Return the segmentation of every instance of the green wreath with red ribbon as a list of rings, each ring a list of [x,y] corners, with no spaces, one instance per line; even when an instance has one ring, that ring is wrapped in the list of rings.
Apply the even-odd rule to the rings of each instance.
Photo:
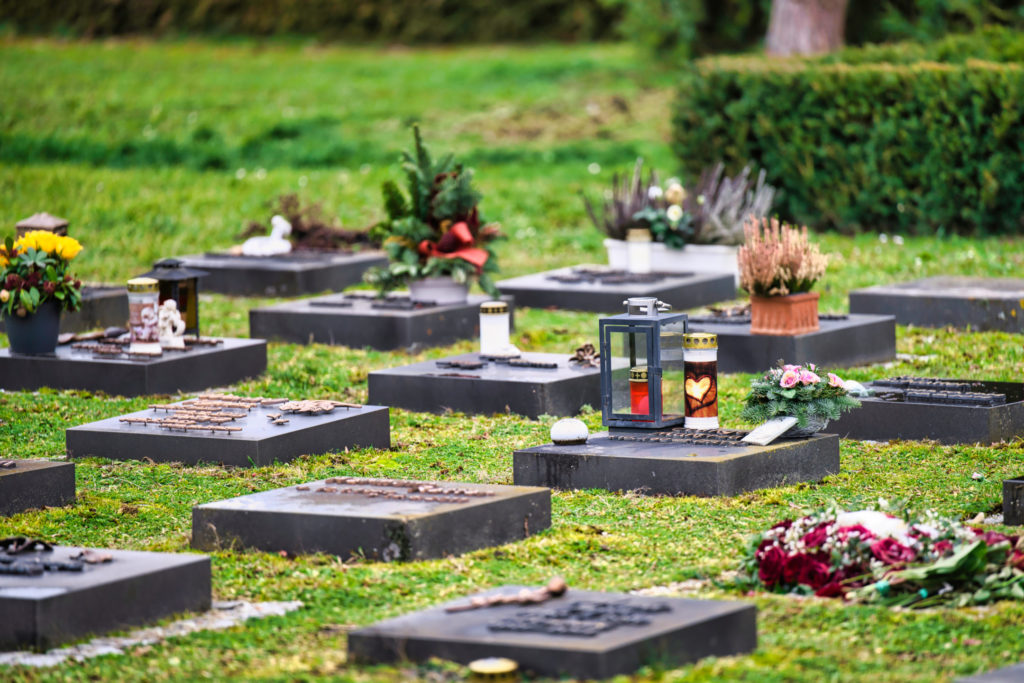
[[[382,293],[400,287],[413,280],[429,277],[450,276],[460,283],[476,279],[484,291],[497,298],[498,294],[491,275],[499,270],[491,244],[501,236],[497,225],[484,223],[477,208],[482,196],[473,186],[473,172],[455,163],[453,155],[447,155],[435,162],[424,145],[418,127],[413,126],[415,147],[413,152],[402,152],[402,167],[407,180],[405,193],[393,180],[386,181],[382,187],[387,217],[371,230],[371,238],[380,242],[389,256],[387,267],[371,269],[367,274],[367,281],[377,285]]]

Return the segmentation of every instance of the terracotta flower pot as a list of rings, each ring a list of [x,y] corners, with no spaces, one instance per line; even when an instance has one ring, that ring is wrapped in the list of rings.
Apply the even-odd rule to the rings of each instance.
[[[818,306],[820,293],[814,292],[771,297],[751,296],[751,334],[782,336],[794,336],[819,330]]]

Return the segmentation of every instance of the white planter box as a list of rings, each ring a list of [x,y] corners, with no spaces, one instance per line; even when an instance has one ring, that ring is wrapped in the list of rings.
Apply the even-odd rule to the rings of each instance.
[[[732,273],[738,287],[739,279],[737,255],[738,247],[723,245],[688,245],[679,250],[666,247],[663,243],[653,243],[652,248],[652,272],[671,272]],[[627,243],[622,240],[609,239],[604,240],[610,267],[621,270],[628,270]]]

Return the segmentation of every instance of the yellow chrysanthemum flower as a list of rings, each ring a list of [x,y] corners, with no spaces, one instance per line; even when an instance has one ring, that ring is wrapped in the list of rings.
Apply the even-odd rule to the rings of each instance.
[[[29,231],[13,244],[17,250],[33,249],[57,256],[69,261],[76,257],[82,248],[81,244],[73,238],[59,235],[46,231]]]
[[[54,253],[68,261],[74,259],[82,249],[82,245],[74,238],[64,236],[60,237],[55,249]]]

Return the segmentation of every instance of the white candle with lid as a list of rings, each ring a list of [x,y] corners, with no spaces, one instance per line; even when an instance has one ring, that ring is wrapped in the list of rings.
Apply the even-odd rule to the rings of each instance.
[[[627,231],[627,250],[628,270],[632,273],[643,274],[652,272],[652,238],[650,230],[643,228],[634,228]]]
[[[503,301],[488,301],[480,304],[480,354],[485,355],[507,355],[511,349],[510,336],[510,314],[508,304]]]

